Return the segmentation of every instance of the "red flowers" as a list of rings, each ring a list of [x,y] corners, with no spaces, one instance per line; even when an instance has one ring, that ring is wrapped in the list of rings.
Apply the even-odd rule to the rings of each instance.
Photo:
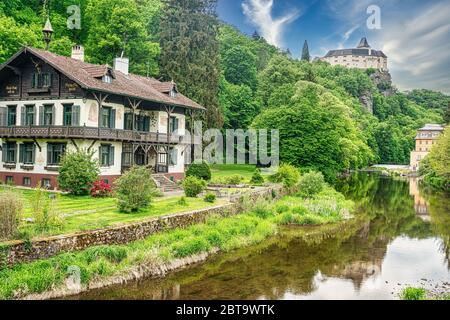
[[[90,193],[92,197],[102,198],[106,197],[110,197],[112,192],[112,185],[105,182],[106,181],[101,180],[100,181],[94,182]]]

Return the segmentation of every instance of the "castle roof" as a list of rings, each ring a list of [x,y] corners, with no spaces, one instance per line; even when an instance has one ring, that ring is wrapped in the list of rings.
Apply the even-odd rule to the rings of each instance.
[[[444,127],[438,124],[427,124],[422,128],[417,131],[444,131]]]
[[[386,58],[388,57],[380,50],[372,50],[368,42],[366,37],[363,37],[357,47],[358,48],[346,49],[335,50],[331,50],[324,56],[326,57],[343,56],[372,56]]]

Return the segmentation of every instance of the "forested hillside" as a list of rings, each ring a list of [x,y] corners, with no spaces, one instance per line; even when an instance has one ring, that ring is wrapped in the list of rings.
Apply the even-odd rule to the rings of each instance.
[[[416,90],[409,93],[399,93],[389,81],[374,81],[378,75],[375,70],[359,70],[334,67],[322,62],[299,61],[269,44],[255,32],[252,36],[245,35],[231,26],[221,23],[215,15],[216,0],[69,0],[53,1],[31,0],[3,0],[0,4],[0,62],[4,62],[23,45],[43,47],[42,26],[49,11],[55,34],[49,50],[68,56],[74,43],[85,45],[87,60],[94,63],[112,63],[112,59],[123,52],[131,60],[131,72],[177,82],[183,92],[207,107],[205,122],[209,127],[230,128],[279,128],[281,137],[281,160],[298,166],[322,170],[330,179],[343,170],[360,167],[375,163],[407,164],[413,147],[416,130],[426,123],[443,123],[448,114],[449,96],[426,90]],[[68,16],[67,7],[73,4],[81,5],[81,29],[68,29],[66,25]]]

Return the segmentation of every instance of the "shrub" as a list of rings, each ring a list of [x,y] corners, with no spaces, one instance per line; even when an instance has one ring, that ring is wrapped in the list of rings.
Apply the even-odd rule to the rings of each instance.
[[[273,213],[267,202],[260,201],[256,203],[252,211],[256,216],[263,219],[267,219],[269,217],[273,215]]]
[[[58,210],[58,199],[59,195],[55,194],[50,194],[41,187],[41,183],[39,182],[35,190],[33,193],[30,201],[33,220],[34,220],[35,228],[39,232],[44,232],[49,230],[53,228],[57,228],[63,226],[64,220],[62,216]]]
[[[60,189],[67,191],[74,195],[87,195],[91,189],[94,182],[98,180],[100,172],[98,162],[93,159],[93,151],[79,150],[74,152],[67,152],[61,160],[61,164],[58,177],[58,182]]]
[[[186,197],[182,196],[177,202],[178,205],[183,206],[187,206],[188,204],[187,199],[186,201]]]
[[[95,182],[94,183],[90,193],[92,197],[97,198],[103,198],[110,197],[112,192],[112,185],[110,184],[108,184],[102,180]]]
[[[144,167],[133,167],[118,179],[114,182],[114,188],[118,202],[118,207],[121,212],[129,213],[136,212],[143,208],[147,207],[156,193],[156,186],[151,177],[150,171]]]
[[[225,180],[226,184],[233,185],[239,185],[244,179],[244,177],[240,175],[235,174],[235,175],[228,176]]]
[[[256,185],[261,185],[265,183],[263,176],[262,177],[260,169],[258,169],[253,173],[252,177],[250,181],[251,184]]]
[[[216,200],[216,194],[212,193],[207,193],[204,198],[204,201],[210,203],[214,203]]]
[[[279,167],[278,172],[270,177],[270,181],[277,183],[283,183],[284,187],[291,189],[292,188],[297,184],[300,178],[300,174],[298,169],[292,165],[284,164]]]
[[[203,161],[202,163],[195,163],[191,164],[186,172],[186,177],[196,177],[200,179],[202,179],[206,181],[210,181],[211,179],[211,171],[209,166],[207,162]]]
[[[300,195],[309,198],[314,196],[319,193],[324,189],[326,185],[324,177],[322,173],[318,172],[309,172],[302,176],[299,183]]]
[[[289,206],[280,204],[279,203],[276,207],[276,211],[278,214],[282,214],[283,213],[289,211]]]
[[[186,177],[182,184],[184,191],[187,197],[191,197],[193,198],[197,197],[200,193],[204,191],[206,187],[206,182],[203,180],[193,176]]]
[[[22,212],[23,208],[23,203],[21,199],[14,193],[10,191],[7,191],[0,194],[0,239],[8,239],[16,235],[20,220],[20,216]]]
[[[426,298],[426,290],[422,288],[416,288],[408,287],[403,290],[401,294],[401,298],[404,300],[422,300]]]

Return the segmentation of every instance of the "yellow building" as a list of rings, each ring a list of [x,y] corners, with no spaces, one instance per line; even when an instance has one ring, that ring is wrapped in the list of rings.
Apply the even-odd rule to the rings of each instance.
[[[440,135],[444,131],[444,127],[440,125],[436,124],[428,124],[422,128],[418,130],[416,138],[416,146],[414,151],[412,151],[411,156],[410,164],[411,170],[415,171],[419,171],[420,162],[430,153],[431,149]]]

